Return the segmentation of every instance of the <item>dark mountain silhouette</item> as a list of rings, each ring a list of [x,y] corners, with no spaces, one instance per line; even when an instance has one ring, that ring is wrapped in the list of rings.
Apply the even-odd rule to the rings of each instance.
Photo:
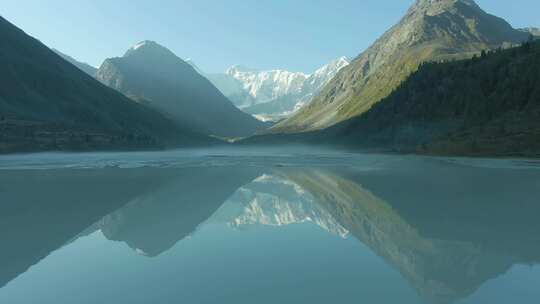
[[[52,49],[53,51],[59,55],[65,60],[76,66],[78,68],[89,75],[96,78],[96,74],[98,69],[86,63],[78,61],[72,57],[66,54],[65,54],[58,50],[54,49]]]
[[[181,145],[206,143],[212,141],[203,136],[179,127],[173,122],[162,115],[142,105],[138,104],[100,83],[63,59],[37,40],[27,35],[21,30],[0,17],[0,66],[2,66],[0,93],[0,152],[47,150],[89,149],[123,149],[156,148]]]

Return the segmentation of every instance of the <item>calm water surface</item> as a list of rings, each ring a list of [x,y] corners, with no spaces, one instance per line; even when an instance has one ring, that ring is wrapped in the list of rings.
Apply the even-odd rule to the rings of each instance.
[[[222,151],[175,151],[155,153],[49,154],[0,156],[0,303],[18,304],[129,303],[426,303],[539,303],[540,295],[540,165],[535,161],[451,159],[405,156],[359,155],[330,152],[319,153]]]

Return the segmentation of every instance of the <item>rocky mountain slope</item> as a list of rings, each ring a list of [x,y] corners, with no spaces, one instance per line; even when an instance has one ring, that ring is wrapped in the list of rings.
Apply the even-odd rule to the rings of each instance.
[[[512,28],[506,21],[485,12],[472,0],[417,0],[398,24],[394,26],[336,76],[309,105],[303,108],[290,118],[276,125],[270,132],[285,133],[302,132],[326,128],[337,123],[362,114],[383,98],[387,96],[423,62],[428,61],[470,57],[482,50],[509,46],[526,40],[529,34]]]
[[[0,152],[51,150],[128,149],[159,147],[206,143],[209,139],[179,127],[164,116],[142,105],[135,103],[121,94],[104,86],[94,79],[63,59],[37,40],[29,36],[0,16],[0,66],[2,66],[0,93]]]
[[[360,117],[337,126],[333,137],[349,144],[365,147],[386,147],[396,150],[419,151],[438,154],[539,156],[540,146],[540,42],[531,42],[512,49],[488,53],[474,59],[447,63],[437,63],[425,64],[394,92]]]
[[[262,122],[239,110],[205,78],[198,73],[187,63],[166,48],[152,41],[143,41],[129,49],[123,57],[107,59],[97,72],[97,79],[133,99],[168,116],[178,123],[201,133],[223,137],[235,137],[252,135],[265,126]]]
[[[205,76],[226,96],[239,108],[263,120],[278,120],[288,116],[309,102],[339,71],[351,62],[345,57],[341,57],[330,62],[311,74],[281,70],[260,71],[240,66],[234,66],[230,68],[223,74],[206,74]]]
[[[393,92],[362,115],[324,130],[297,134],[284,134],[255,137],[245,142],[257,142],[266,144],[290,142],[335,145],[365,150],[375,150],[415,152],[444,155],[515,156],[538,157],[540,148],[540,41],[529,41],[518,47],[484,53],[471,59],[441,63],[425,63]]]

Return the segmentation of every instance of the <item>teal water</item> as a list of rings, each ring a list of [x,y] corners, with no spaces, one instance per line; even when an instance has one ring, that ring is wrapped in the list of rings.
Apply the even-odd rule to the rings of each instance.
[[[0,157],[0,303],[18,304],[127,303],[506,303],[537,303],[540,298],[540,170],[536,161],[426,158],[410,156],[359,155],[332,153],[320,154],[208,153],[192,151],[188,153],[46,154]]]

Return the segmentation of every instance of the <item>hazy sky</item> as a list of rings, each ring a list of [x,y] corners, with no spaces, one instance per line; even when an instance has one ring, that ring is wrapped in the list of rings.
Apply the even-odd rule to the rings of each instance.
[[[140,40],[154,40],[166,46],[183,58],[192,58],[203,71],[219,72],[234,64],[263,69],[281,68],[296,71],[310,72],[332,59],[343,55],[353,57],[357,55],[393,24],[397,22],[414,0],[183,0],[83,0],[2,0],[0,15],[51,47],[56,48],[82,61],[98,67],[105,58],[123,55],[126,49]],[[540,26],[540,0],[476,0],[486,11],[504,18],[515,27]]]

